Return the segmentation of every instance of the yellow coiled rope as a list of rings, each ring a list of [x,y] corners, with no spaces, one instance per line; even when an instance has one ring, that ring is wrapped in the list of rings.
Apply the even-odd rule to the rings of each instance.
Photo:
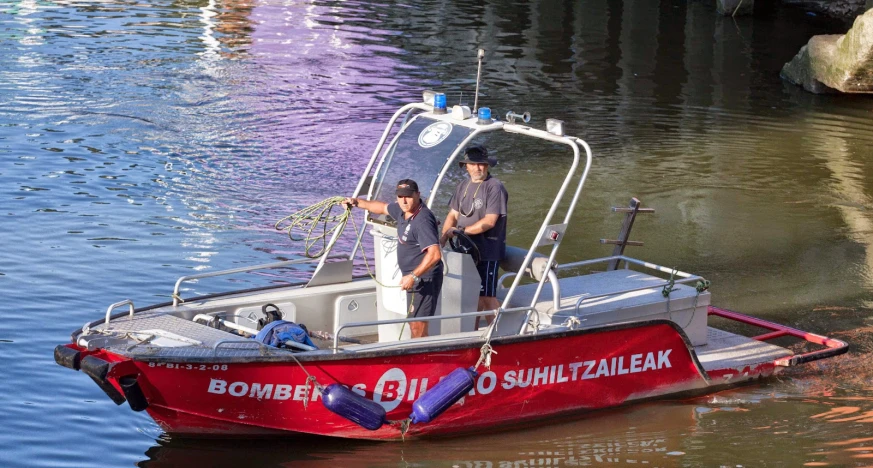
[[[350,219],[357,237],[360,234],[354,218],[351,214],[351,210],[341,206],[346,197],[334,196],[309,206],[279,220],[275,225],[275,229],[286,231],[291,241],[304,242],[304,255],[310,258],[319,258],[333,246],[327,244],[328,240],[336,231],[338,240]],[[376,279],[368,262],[362,243],[359,249],[368,273],[377,283],[384,287],[396,288],[400,285],[384,285]],[[321,249],[313,253],[312,249],[321,241]],[[294,234],[295,230],[301,233],[302,237],[296,238]],[[340,214],[331,214],[336,207],[340,210]]]
[[[350,217],[350,210],[345,209],[341,204],[345,197],[332,197],[302,209],[277,221],[275,225],[275,229],[286,231],[291,241],[304,242],[305,247],[304,252],[306,257],[317,258],[323,255],[328,249],[327,242],[334,232],[342,233]],[[295,238],[294,233],[295,229],[304,235],[300,238]],[[313,248],[321,241],[321,249],[313,253]],[[336,207],[341,211],[337,214],[331,214]]]
[[[350,219],[357,237],[360,233],[350,209],[341,206],[346,197],[331,197],[302,209],[283,218],[276,222],[275,229],[287,232],[290,240],[305,243],[304,255],[310,258],[319,258],[333,246],[327,243],[336,231],[338,240]],[[390,288],[399,288],[399,285],[385,285],[376,279],[368,262],[362,243],[359,248],[369,276],[379,285]],[[410,299],[406,317],[411,316],[412,311],[413,299]],[[321,249],[313,254],[312,249],[321,241]],[[303,234],[301,238],[297,238],[293,235],[295,230]],[[335,208],[339,208],[340,214],[331,214]],[[401,328],[401,336],[405,326],[405,322]]]

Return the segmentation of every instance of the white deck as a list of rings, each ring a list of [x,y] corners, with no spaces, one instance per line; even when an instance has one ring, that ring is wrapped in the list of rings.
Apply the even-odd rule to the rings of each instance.
[[[741,369],[746,366],[755,365],[793,355],[791,351],[781,347],[711,327],[707,327],[707,345],[695,346],[694,350],[704,370],[708,371],[720,369]],[[428,337],[417,340],[406,340],[401,342],[387,343],[374,343],[354,346],[354,351],[369,351],[401,348],[405,349],[437,344],[449,344],[477,339],[482,335],[482,331],[449,335]]]
[[[718,369],[740,369],[747,366],[775,360],[784,357],[794,355],[791,351],[781,347],[717,329],[708,326],[707,335],[708,343],[694,348],[702,367],[708,371]]]

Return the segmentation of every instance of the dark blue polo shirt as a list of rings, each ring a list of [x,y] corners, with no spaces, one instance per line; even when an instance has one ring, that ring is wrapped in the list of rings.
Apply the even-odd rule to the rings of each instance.
[[[398,203],[394,202],[387,205],[388,214],[397,221],[398,241],[397,256],[400,269],[404,275],[411,274],[421,263],[425,256],[425,250],[432,245],[439,245],[438,223],[433,213],[422,202],[417,213],[409,219],[404,219],[404,214]],[[442,275],[442,262],[440,262],[421,276],[422,279],[430,279],[436,274]]]

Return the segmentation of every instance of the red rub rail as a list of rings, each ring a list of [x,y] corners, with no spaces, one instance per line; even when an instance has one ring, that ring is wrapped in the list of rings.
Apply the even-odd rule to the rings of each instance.
[[[848,344],[840,340],[830,338],[796,329],[750,316],[736,312],[708,305],[708,315],[713,315],[751,325],[770,330],[772,332],[752,337],[756,340],[764,341],[784,336],[790,336],[827,347],[823,349],[776,360],[775,364],[781,366],[793,366],[817,360],[833,357],[848,352]]]

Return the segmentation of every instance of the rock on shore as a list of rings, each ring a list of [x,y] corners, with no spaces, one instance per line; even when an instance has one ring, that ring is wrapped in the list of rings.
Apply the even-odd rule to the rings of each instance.
[[[794,84],[802,86],[808,91],[815,93],[842,92],[847,93],[873,93],[873,9],[857,17],[851,29],[844,35],[823,35],[813,36],[809,41],[790,62],[786,63],[781,72],[782,78]]]

